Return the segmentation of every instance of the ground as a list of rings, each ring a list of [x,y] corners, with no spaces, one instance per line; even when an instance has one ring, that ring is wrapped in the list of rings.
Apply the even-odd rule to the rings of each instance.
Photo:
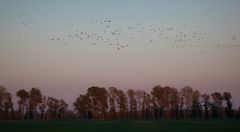
[[[122,120],[120,121],[0,121],[0,131],[3,132],[159,132],[163,131],[172,132],[229,132],[233,132],[240,131],[240,120],[168,120],[134,121]]]

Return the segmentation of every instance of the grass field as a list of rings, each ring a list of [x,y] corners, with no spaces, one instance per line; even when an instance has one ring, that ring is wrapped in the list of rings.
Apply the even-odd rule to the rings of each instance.
[[[0,131],[3,132],[162,132],[166,131],[173,132],[240,132],[240,120],[183,120],[165,120],[157,121],[153,121],[0,121]]]

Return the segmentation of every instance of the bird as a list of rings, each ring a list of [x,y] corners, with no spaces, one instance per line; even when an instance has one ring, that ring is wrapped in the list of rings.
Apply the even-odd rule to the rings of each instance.
[[[192,20],[192,26],[188,26],[187,24],[181,25],[177,26],[163,26],[143,25],[138,23],[131,25],[132,24],[126,25],[126,28],[116,28],[112,20],[104,18],[106,19],[92,20],[92,24],[96,24],[100,27],[99,30],[94,31],[80,28],[75,24],[70,24],[70,29],[72,33],[64,34],[65,38],[57,37],[58,38],[53,37],[51,40],[55,43],[60,41],[69,43],[69,39],[81,41],[88,41],[87,45],[88,44],[93,45],[102,45],[106,44],[108,46],[114,47],[115,50],[119,51],[127,48],[131,46],[139,46],[143,44],[150,46],[153,44],[168,44],[172,48],[211,48],[209,47],[222,48],[227,47],[229,48],[234,47],[234,44],[228,45],[224,44],[214,45],[214,44],[210,46],[202,43],[212,38],[215,33],[211,31],[209,32],[204,30],[201,25],[194,20]],[[30,21],[22,21],[22,25],[26,26],[33,23]],[[124,44],[124,40],[131,41],[132,44]],[[233,40],[238,40],[236,35],[229,39]],[[194,27],[188,30],[186,27]],[[21,18],[25,15],[21,14]],[[137,42],[141,40],[141,43]]]
[[[236,38],[236,36],[234,36],[233,35],[232,40],[235,40]]]

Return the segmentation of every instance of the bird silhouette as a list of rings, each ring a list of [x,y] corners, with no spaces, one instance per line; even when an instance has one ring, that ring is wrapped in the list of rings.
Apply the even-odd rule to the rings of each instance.
[[[239,44],[234,44],[238,41],[237,35],[232,36],[231,40],[233,40],[233,44],[207,44],[205,43],[212,39],[215,33],[211,31],[206,31],[197,21],[193,20],[189,23],[193,25],[184,24],[182,25],[162,26],[146,25],[137,23],[132,25],[126,25],[126,27],[118,28],[112,20],[107,18],[108,19],[91,20],[91,24],[95,24],[92,26],[98,26],[97,30],[91,30],[91,28],[86,27],[82,27],[76,26],[80,24],[70,24],[70,33],[62,33],[64,37],[51,37],[53,42],[53,43],[62,42],[69,42],[67,43],[73,42],[73,40],[81,41],[84,43],[77,43],[80,44],[87,43],[91,45],[97,45],[101,46],[105,45],[110,46],[115,48],[112,48],[118,51],[125,49],[130,46],[128,45],[134,46],[147,45],[145,46],[160,45],[167,45],[171,48],[199,48],[200,50],[204,48],[226,48],[239,47]],[[22,25],[27,26],[28,23],[22,22]],[[25,17],[22,14],[21,17]],[[191,26],[193,28],[187,28]],[[126,44],[127,41],[130,44]],[[138,42],[141,41],[141,43]]]

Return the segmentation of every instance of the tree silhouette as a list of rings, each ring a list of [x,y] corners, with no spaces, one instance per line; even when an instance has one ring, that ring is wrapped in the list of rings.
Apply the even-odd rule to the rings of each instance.
[[[41,103],[39,104],[39,108],[41,115],[41,119],[44,119],[45,112],[47,107],[47,100],[46,96],[42,96]]]
[[[59,100],[55,98],[51,97],[48,97],[47,101],[48,111],[49,116],[48,117],[49,119],[53,119],[57,118],[58,111],[59,107],[60,103],[59,105]]]
[[[226,115],[228,118],[232,118],[233,116],[232,106],[232,102],[229,100],[232,98],[231,93],[227,92],[224,92],[223,94],[223,98],[226,102],[227,107],[225,109]]]
[[[79,95],[73,105],[74,105],[74,110],[77,111],[79,117],[83,119],[89,119],[90,115],[89,117],[91,106],[91,100],[87,97],[89,96],[83,95]]]
[[[192,117],[194,118],[198,118],[196,117],[200,118],[202,115],[202,108],[200,100],[201,95],[199,91],[197,90],[196,89],[193,93],[192,98]]]
[[[151,95],[151,94],[144,92],[143,100],[142,109],[142,117],[145,119],[151,118],[153,115],[152,111],[153,105],[153,101]]]
[[[18,100],[19,112],[22,120],[24,117],[25,115],[25,119],[27,117],[26,113],[28,110],[28,101],[29,97],[30,97],[28,92],[23,89],[20,89],[20,90],[16,92],[16,96],[20,98],[19,102]]]
[[[170,111],[171,97],[171,90],[172,90],[169,86],[165,86],[164,89],[164,91],[163,96],[164,94],[163,98],[164,96],[163,101],[163,113],[165,114],[163,114],[165,118],[166,116],[166,118],[170,117]]]
[[[36,109],[39,104],[41,103],[42,99],[42,95],[40,89],[36,88],[32,88],[29,93],[29,98],[30,96],[29,101],[29,118],[31,119],[35,118],[34,115],[35,112],[36,114]]]
[[[171,89],[170,94],[170,101],[171,113],[171,117],[172,119],[177,118],[178,120],[179,114],[179,105],[180,95],[177,89],[175,88],[171,88],[170,91]]]
[[[211,105],[210,100],[210,96],[209,95],[205,93],[205,95],[204,93],[201,97],[203,101],[204,112],[204,116],[207,120],[209,117],[209,109]]]
[[[12,97],[11,93],[7,92],[6,91],[5,96],[4,106],[6,118],[4,119],[9,119],[9,109],[11,111],[12,117],[13,119],[14,117],[14,112],[13,108]]]
[[[143,104],[144,98],[143,100],[145,93],[146,95],[145,91],[141,90],[136,90],[135,92],[136,100],[137,108],[136,106],[137,113],[137,117],[138,119],[142,119],[144,118],[143,114],[144,115],[145,108]]]
[[[118,95],[117,103],[119,107],[119,112],[121,120],[122,119],[126,117],[127,107],[128,107],[127,102],[127,97],[125,93],[121,90],[118,90],[118,92],[117,97]]]
[[[158,86],[153,87],[153,89],[151,93],[153,97],[154,113],[155,118],[161,118],[163,110],[163,103],[162,105],[163,101],[163,93],[162,95],[163,91],[163,88],[161,86],[157,85]]]
[[[167,86],[166,87],[162,87],[158,85],[154,87],[151,93],[153,95],[154,101],[154,107],[156,107],[155,110],[155,117],[160,118],[160,119],[163,118],[164,114],[164,113],[167,115],[164,116],[170,116],[164,112],[170,110],[169,109],[170,103],[171,101],[170,96],[171,92],[171,88]]]
[[[181,91],[180,90],[183,100],[184,105],[185,103],[186,113],[186,117],[188,118],[190,114],[190,110],[192,105],[193,95],[193,89],[191,87],[187,86],[186,86],[182,88]]]
[[[109,104],[110,110],[109,111],[111,120],[112,119],[115,119],[120,117],[117,117],[116,105],[117,101],[117,96],[118,92],[117,88],[113,87],[110,87],[108,91],[109,91]]]
[[[67,109],[68,105],[63,99],[60,99],[59,104],[58,113],[58,117],[59,119],[63,118],[64,115]]]
[[[105,88],[101,88],[93,86],[93,87],[88,88],[87,92],[87,96],[88,96],[92,103],[93,109],[91,110],[94,115],[95,118],[99,118],[104,119],[106,114],[106,110],[108,107],[107,98],[108,100],[108,94],[106,89]]]
[[[11,111],[11,115],[13,119],[14,117],[14,113],[12,99],[12,94],[8,92],[7,92],[5,87],[0,85],[0,117],[1,115],[0,119],[2,116],[1,116],[4,112],[4,119],[9,119],[9,110]]]
[[[93,86],[88,89],[85,95],[81,94],[78,96],[73,104],[75,112],[67,110],[68,104],[62,99],[57,99],[53,97],[47,97],[42,95],[40,89],[36,88],[32,88],[28,93],[25,89],[21,89],[16,92],[16,96],[19,98],[18,103],[18,108],[19,114],[18,118],[15,118],[11,93],[7,92],[5,87],[0,85],[0,119],[68,119],[66,118],[73,119],[73,118],[103,120],[108,119],[149,119],[153,118],[158,119],[175,119],[202,118],[202,114],[204,113],[204,118],[207,119],[211,117],[216,118],[221,118],[225,117],[230,118],[240,118],[239,110],[233,110],[232,96],[230,92],[225,92],[222,94],[218,92],[215,92],[210,95],[206,94],[202,94],[197,90],[195,90],[188,86],[184,87],[179,90],[173,87],[156,85],[149,94],[143,90],[137,90],[129,89],[125,92],[114,87],[107,88],[108,90],[102,87]],[[227,104],[223,106],[223,101]]]
[[[134,90],[130,89],[127,91],[127,93],[129,100],[129,118],[132,119],[136,119],[137,115],[137,107],[136,96]]]
[[[0,85],[0,112],[3,112],[3,108],[4,110],[3,105],[4,107],[3,102],[5,97],[4,96],[6,95],[4,95],[6,91],[5,87],[4,87]]]
[[[220,112],[222,112],[222,108],[223,96],[220,94],[222,93],[216,92],[212,93],[211,96],[213,101],[211,107],[212,112],[212,116],[215,118],[222,117],[222,113]]]

